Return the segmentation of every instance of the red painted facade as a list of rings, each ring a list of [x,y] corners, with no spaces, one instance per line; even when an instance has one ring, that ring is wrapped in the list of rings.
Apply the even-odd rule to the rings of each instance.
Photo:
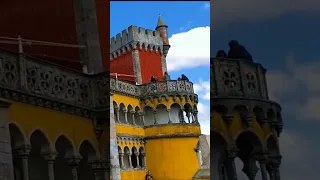
[[[133,62],[132,51],[129,51],[116,58],[111,61],[110,62],[110,71],[111,73],[115,73],[129,75],[134,75]],[[118,76],[118,79],[121,80],[131,81],[134,82],[135,80],[135,78],[134,77]]]
[[[110,71],[110,62],[109,64],[110,58],[110,40],[109,36],[110,32],[110,17],[109,19],[110,14],[110,10],[109,5],[110,7],[110,2],[106,0],[94,0],[96,1],[96,5],[97,17],[99,34],[100,44],[101,51],[103,63],[105,70]]]
[[[148,51],[144,51],[144,46],[139,52],[140,68],[142,80],[142,84],[150,83],[151,76],[155,76],[159,81],[162,81],[163,75],[161,60],[161,55],[158,51],[158,53]],[[111,73],[115,73],[129,75],[134,75],[133,59],[132,55],[132,51],[129,51],[114,59],[110,62],[110,71]],[[135,82],[135,78],[133,77],[118,76],[119,81],[120,80],[124,80],[128,81]]]
[[[0,7],[0,21],[1,23],[0,36],[3,36],[16,38],[20,35],[24,39],[36,40],[69,44],[77,44],[77,38],[74,9],[73,0],[52,0],[48,1],[38,0],[2,0]],[[28,47],[25,44],[24,49],[24,53],[30,55],[35,56],[64,65],[72,66],[72,68],[79,67],[80,63],[79,50],[76,48],[71,48],[33,45]],[[105,68],[107,69],[107,63],[109,56],[109,31],[109,2],[102,0],[96,0],[98,25],[100,37],[101,50]],[[18,53],[18,45],[6,45],[0,43],[0,48],[7,49]]]
[[[142,82],[143,84],[148,83],[150,83],[151,76],[155,76],[159,81],[162,81],[163,75],[161,61],[161,55],[158,51],[158,53],[148,51],[144,51],[144,47],[143,50],[139,50],[140,67],[141,69]]]

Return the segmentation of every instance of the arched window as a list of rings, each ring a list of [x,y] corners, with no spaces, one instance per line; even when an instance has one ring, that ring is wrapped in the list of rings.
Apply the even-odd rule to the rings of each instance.
[[[138,154],[136,153],[138,153],[136,148],[134,147],[132,147],[131,159],[133,168],[137,168],[138,167],[137,156]]]

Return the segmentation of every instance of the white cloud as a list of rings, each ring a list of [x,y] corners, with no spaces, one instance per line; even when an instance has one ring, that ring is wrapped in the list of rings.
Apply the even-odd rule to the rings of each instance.
[[[310,120],[320,120],[320,111],[317,109],[320,105],[320,83],[318,83],[320,75],[320,62],[316,61],[311,62],[307,63],[303,63],[297,64],[295,60],[294,56],[290,55],[285,58],[286,62],[286,68],[281,70],[268,71],[267,76],[268,87],[268,91],[270,95],[270,99],[280,101],[284,110],[289,112],[294,115],[299,119]],[[288,100],[284,100],[282,99],[289,96],[295,97]]]
[[[199,98],[203,99],[204,100],[210,100],[210,81],[204,81],[201,79],[200,78],[199,82],[194,84],[193,87],[196,94],[198,94]]]
[[[167,58],[167,62],[168,72],[176,71],[184,69],[191,69],[196,67],[203,66],[207,65],[209,72],[210,56],[210,27],[198,27],[185,32],[173,34],[169,40],[171,47],[168,54]],[[201,126],[201,130],[203,134],[210,135],[210,104],[208,100],[210,100],[210,81],[204,81],[200,79],[198,83],[194,84],[194,88],[195,92],[199,95],[198,112],[198,118]],[[183,29],[190,28],[192,22],[188,22],[187,26],[182,28]]]
[[[197,107],[198,109],[198,118],[200,123],[201,129],[202,134],[210,135],[210,108],[209,106],[211,105],[199,102]]]
[[[180,33],[176,34],[173,34],[169,40],[171,47],[168,54],[167,59],[167,63],[168,71],[175,71],[183,69],[189,69],[201,66],[207,65],[209,72],[210,56],[210,27],[198,27],[185,32]]]
[[[211,10],[211,21],[217,26],[222,24],[226,25],[228,23],[232,21],[247,20],[253,20],[269,18],[277,18],[283,15],[295,12],[312,12],[320,10],[320,1],[312,0],[306,0],[302,1],[296,0],[271,0],[267,1],[263,0],[243,0],[239,1],[229,0],[213,0]]]

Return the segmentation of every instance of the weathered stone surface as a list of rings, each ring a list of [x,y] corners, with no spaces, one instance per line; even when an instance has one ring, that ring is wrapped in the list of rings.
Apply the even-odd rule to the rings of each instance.
[[[93,117],[95,112],[105,109],[108,109],[109,104],[108,100],[109,88],[109,72],[99,73],[100,74],[89,75],[46,62],[32,57],[10,52],[4,50],[0,50],[0,97],[48,108],[81,116],[88,117]]]

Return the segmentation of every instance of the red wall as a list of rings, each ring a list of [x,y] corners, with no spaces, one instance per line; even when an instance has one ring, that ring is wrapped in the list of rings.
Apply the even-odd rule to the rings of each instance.
[[[146,52],[143,50],[139,50],[140,68],[141,68],[142,82],[143,84],[148,83],[150,82],[151,76],[155,76],[160,82],[162,80],[163,76],[161,61],[161,55],[158,51],[158,53],[147,51]]]
[[[75,20],[73,0],[51,0],[47,1],[41,0],[1,0],[0,7],[0,19],[1,25],[0,32],[0,36],[3,36],[17,38],[19,34],[24,39],[64,43],[69,44],[77,44],[77,37]],[[110,45],[109,36],[109,1],[103,0],[95,0],[96,4],[97,17],[101,51],[105,69],[108,70],[109,54],[109,43]],[[40,46],[33,45],[31,46],[24,46],[24,53],[36,56],[51,56],[46,59],[60,64],[66,60],[60,61],[53,59],[67,59],[73,61],[78,65],[80,61],[79,52],[78,48],[68,48],[60,47]],[[0,43],[0,48],[4,48],[13,51],[18,52],[18,45],[6,45]]]
[[[109,63],[110,59],[110,54],[109,56],[110,48],[110,26],[109,28],[110,22],[110,17],[109,19],[110,13],[110,5],[109,1],[105,0],[96,0],[96,7],[97,15],[98,27],[99,31],[100,45],[103,63],[105,70],[109,71],[110,69]]]
[[[73,0],[52,0],[48,1],[38,0],[2,0],[0,7],[0,20],[1,24],[0,32],[0,36],[7,36],[17,38],[19,34],[24,39],[28,39],[55,42],[77,44],[77,41],[75,25],[75,20],[73,6]],[[75,60],[79,60],[79,56],[78,49],[70,48],[38,46],[33,45],[32,48],[24,45],[24,52],[28,54],[39,55],[44,55]],[[14,51],[18,51],[18,45],[8,45],[0,44],[0,47]]]
[[[122,54],[122,55],[116,58],[111,61],[110,62],[110,72],[112,73],[116,73],[130,75],[134,75],[133,64],[132,50],[125,53],[127,54]],[[117,77],[122,80],[135,81],[135,79],[131,77],[127,77],[121,76],[123,77]]]

